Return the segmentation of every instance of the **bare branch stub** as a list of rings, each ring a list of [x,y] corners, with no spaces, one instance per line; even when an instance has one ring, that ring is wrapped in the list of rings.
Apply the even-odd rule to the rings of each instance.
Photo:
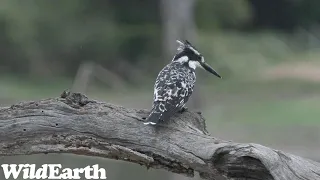
[[[188,111],[178,114],[169,121],[156,126],[147,126],[143,124],[144,119],[148,114],[148,110],[142,110],[130,109],[107,103],[91,100],[83,94],[77,93],[64,92],[61,97],[29,102],[24,102],[4,108],[0,108],[0,156],[6,156],[35,154],[42,153],[69,153],[115,159],[136,163],[151,168],[161,168],[173,172],[193,176],[195,172],[199,172],[201,177],[207,179],[316,179],[320,179],[320,167],[318,163],[256,144],[241,144],[217,139],[209,135],[205,127],[205,121],[202,115]]]

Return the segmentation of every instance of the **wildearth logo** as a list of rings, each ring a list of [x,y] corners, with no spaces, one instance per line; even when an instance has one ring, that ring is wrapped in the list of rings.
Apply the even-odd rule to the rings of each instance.
[[[62,168],[62,164],[43,164],[41,167],[37,168],[35,164],[2,164],[1,166],[3,170],[5,179],[9,179],[11,176],[13,179],[17,179],[21,173],[23,179],[81,179],[81,177],[85,177],[87,179],[107,179],[106,174],[106,170],[102,168],[101,167],[100,169],[98,165],[87,166],[83,168],[73,168],[75,169],[67,168]]]

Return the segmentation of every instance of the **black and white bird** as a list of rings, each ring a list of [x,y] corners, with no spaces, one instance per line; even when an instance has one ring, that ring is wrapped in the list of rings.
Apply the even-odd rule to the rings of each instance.
[[[194,86],[196,81],[196,76],[195,71],[196,67],[200,67],[215,75],[220,78],[222,77],[211,67],[205,62],[204,58],[196,48],[191,45],[187,40],[183,42],[176,40],[179,45],[176,54],[170,63],[163,68],[158,75],[154,87],[154,93],[153,104],[152,109],[149,116],[144,124],[149,124],[154,125],[161,121],[166,121],[173,115],[178,112],[186,110],[185,104],[186,104],[193,91]]]

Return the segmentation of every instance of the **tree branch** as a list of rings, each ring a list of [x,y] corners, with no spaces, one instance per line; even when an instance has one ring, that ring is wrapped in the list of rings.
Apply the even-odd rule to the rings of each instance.
[[[143,118],[148,116],[148,110],[136,110],[101,102],[90,100],[82,94],[65,92],[60,97],[31,102],[25,102],[5,108],[0,108],[0,156],[25,155],[43,153],[69,153],[123,160],[154,168],[162,168],[175,173],[184,174],[188,176],[193,176],[195,171],[199,172],[201,177],[205,179],[261,179],[265,180],[274,179],[279,180],[286,179],[290,180],[299,179],[313,180],[320,179],[320,164],[303,158],[255,144],[243,144],[221,140],[211,137],[205,127],[204,118],[198,113],[186,112],[177,115],[167,122],[156,126],[147,126],[143,124]]]

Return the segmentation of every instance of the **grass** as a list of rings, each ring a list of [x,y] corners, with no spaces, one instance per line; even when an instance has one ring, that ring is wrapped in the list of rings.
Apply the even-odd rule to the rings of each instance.
[[[60,93],[64,90],[69,88],[71,83],[70,84],[71,81],[65,78],[53,78],[37,80],[20,77],[12,75],[4,75],[0,76],[0,99],[16,99],[20,100],[29,99],[40,98],[44,98],[52,96],[57,96],[61,95],[56,93],[58,92]]]
[[[213,107],[205,111],[205,115],[216,121],[234,122],[238,123],[255,124],[262,125],[266,127],[277,126],[298,125],[307,126],[311,126],[315,125],[320,127],[320,122],[318,117],[320,117],[320,111],[319,104],[320,96],[313,97],[282,99],[267,101],[237,102],[224,105],[220,110],[221,112],[216,114],[212,111]]]

